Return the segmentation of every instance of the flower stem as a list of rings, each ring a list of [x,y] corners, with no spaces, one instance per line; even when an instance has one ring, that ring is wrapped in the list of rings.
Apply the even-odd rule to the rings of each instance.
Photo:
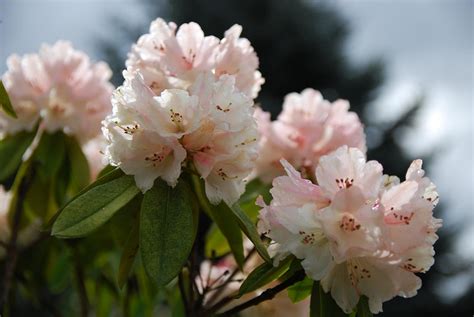
[[[20,167],[17,173],[11,190],[13,194],[8,211],[8,216],[12,217],[11,226],[11,233],[9,241],[6,247],[7,250],[5,266],[3,274],[3,281],[0,293],[0,312],[3,313],[7,302],[17,261],[18,251],[17,242],[21,218],[23,211],[22,205],[27,190],[27,185],[29,182],[29,174],[32,161],[32,156],[30,156]]]

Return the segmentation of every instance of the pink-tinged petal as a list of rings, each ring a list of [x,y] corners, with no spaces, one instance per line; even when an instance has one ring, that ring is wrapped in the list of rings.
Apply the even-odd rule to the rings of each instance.
[[[258,58],[253,48],[248,40],[240,37],[243,28],[239,25],[235,25],[225,32],[225,36],[219,45],[216,57],[216,64],[215,73],[217,76],[226,75],[226,74],[235,76],[236,80],[236,85],[243,93],[252,98],[256,98],[264,81],[259,71],[257,71],[259,64]]]
[[[321,284],[325,292],[330,292],[333,298],[341,309],[347,314],[351,313],[359,301],[360,295],[357,291],[352,285],[347,269],[346,264],[338,264],[333,267],[329,274],[328,274],[321,280]]]
[[[382,303],[391,299],[399,295],[410,297],[415,295],[417,290],[421,287],[421,281],[414,273],[407,272],[394,265],[386,264],[379,260],[359,259],[351,262],[351,272],[354,277],[355,286],[359,292],[369,298],[369,307],[372,313],[378,313],[382,311]]]
[[[302,178],[300,173],[295,170],[286,160],[281,160],[281,163],[285,170],[288,176],[282,176],[278,177],[273,180],[273,187],[271,191],[276,203],[281,204],[304,204],[308,202],[316,203],[319,206],[324,206],[329,203],[328,199],[323,195],[319,186],[313,184],[308,180]]]
[[[355,255],[370,254],[376,251],[380,246],[380,227],[383,223],[383,213],[381,212],[371,204],[367,204],[361,191],[355,187],[338,191],[334,199],[334,203],[321,211],[321,217],[324,230],[331,242],[332,252],[336,261],[340,263]]]
[[[151,188],[155,180],[159,177],[165,181],[171,186],[175,186],[180,175],[181,171],[181,166],[186,157],[186,152],[176,139],[162,137],[158,134],[154,132],[143,130],[136,130],[130,135],[125,133],[111,121],[104,129],[108,138],[109,144],[106,149],[106,154],[111,164],[119,166],[126,174],[134,175],[137,186],[144,192]]]
[[[352,186],[359,187],[366,199],[375,200],[377,197],[383,185],[383,176],[382,172],[383,168],[378,162],[372,161],[366,162],[365,156],[363,152],[356,148],[350,148],[343,146],[328,155],[321,157],[316,172],[316,176],[318,183],[328,197],[333,197],[339,190],[352,187]]]
[[[437,219],[433,217],[433,209],[438,199],[434,184],[426,177],[424,177],[424,172],[421,168],[421,160],[416,160],[411,165],[407,173],[407,180],[399,184],[392,186],[383,192],[381,198],[381,203],[384,209],[385,217],[385,243],[390,250],[402,256],[409,250],[427,244],[432,245],[437,239],[436,231],[441,226],[441,222]]]

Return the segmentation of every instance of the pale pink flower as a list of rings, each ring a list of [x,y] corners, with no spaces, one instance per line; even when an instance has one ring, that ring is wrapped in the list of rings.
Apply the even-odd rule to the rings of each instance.
[[[414,274],[401,268],[393,263],[381,254],[375,254],[372,256],[366,256],[350,258],[345,262],[335,265],[325,277],[321,280],[321,284],[325,292],[330,292],[335,301],[346,313],[350,313],[357,304],[361,295],[367,296],[369,301],[369,307],[372,313],[378,313],[382,311],[382,304],[396,296],[409,297],[415,296],[418,290],[421,286],[421,279]]]
[[[181,172],[181,166],[186,157],[186,151],[180,144],[176,138],[168,137],[163,137],[159,134],[153,131],[136,128],[130,135],[123,131],[125,128],[110,121],[104,128],[109,145],[106,150],[106,154],[111,164],[118,166],[127,174],[134,175],[137,186],[144,192],[151,188],[156,178],[160,177],[171,186],[176,185]]]
[[[24,130],[31,130],[41,118],[43,127],[49,132],[61,131],[77,137],[83,142],[99,134],[101,121],[111,109],[110,97],[113,87],[108,81],[111,76],[111,71],[105,63],[92,64],[88,56],[81,52],[74,49],[69,42],[60,41],[52,46],[43,45],[38,54],[30,54],[23,57],[13,55],[7,60],[8,69],[2,78],[12,101],[13,106],[18,115],[18,119],[8,118],[4,113],[0,111],[0,130],[8,134]]]
[[[158,95],[165,89],[175,88],[186,89],[193,85],[200,74],[211,72],[217,79],[223,75],[231,75],[236,77],[236,87],[242,92],[252,98],[256,97],[264,81],[258,69],[258,59],[249,41],[240,37],[241,26],[235,25],[227,31],[222,41],[213,36],[205,36],[200,26],[193,22],[182,24],[179,28],[173,23],[167,23],[159,18],[151,23],[149,33],[141,36],[137,43],[133,45],[126,62],[127,70],[124,74],[125,78],[133,77],[135,72],[139,71],[142,75],[146,84]]]
[[[294,93],[288,94],[285,98],[282,111],[276,121],[270,122],[270,116],[257,113],[259,117],[260,131],[262,135],[261,148],[257,166],[256,175],[265,181],[269,181],[276,175],[281,175],[283,171],[278,163],[283,157],[298,169],[306,173],[306,176],[312,175],[320,157],[329,153],[344,145],[358,148],[365,153],[365,137],[362,125],[357,115],[349,111],[349,102],[342,100],[338,100],[332,103],[324,99],[319,92],[312,89],[305,89],[300,94]]]
[[[225,32],[225,37],[222,39],[218,49],[215,73],[218,77],[224,74],[236,75],[236,87],[251,98],[256,98],[264,81],[260,72],[256,70],[259,65],[259,60],[249,40],[240,37],[243,28],[239,25],[235,25]]]
[[[331,265],[333,258],[330,252],[330,243],[323,230],[321,219],[321,211],[329,202],[323,195],[321,189],[308,180],[302,179],[300,174],[287,162],[282,159],[282,164],[285,168],[288,175],[275,178],[271,192],[274,199],[268,207],[261,199],[257,202],[263,208],[260,212],[258,226],[259,232],[274,240],[269,249],[270,254],[274,256],[275,265],[290,253],[303,260],[301,264],[313,278],[320,279],[326,274]]]
[[[405,181],[395,185],[383,192],[381,196],[381,205],[384,211],[385,232],[384,237],[388,249],[400,257],[402,267],[407,270],[413,272],[426,272],[434,262],[433,256],[434,254],[433,245],[439,237],[436,234],[437,229],[441,227],[441,220],[433,217],[433,209],[438,201],[438,196],[435,185],[424,174],[421,160],[416,160],[410,166],[407,172]]]
[[[396,177],[382,176],[382,165],[374,161],[367,162],[364,153],[358,149],[343,146],[330,154],[320,158],[315,177],[316,185],[300,176],[288,162],[281,160],[288,175],[275,178],[271,192],[273,199],[269,206],[259,202],[263,208],[260,213],[259,231],[273,240],[269,250],[277,261],[291,253],[302,260],[302,266],[311,278],[321,281],[324,291],[329,292],[338,304],[346,313],[351,313],[362,294],[368,297],[370,310],[374,313],[382,312],[382,303],[396,296],[413,297],[421,286],[421,281],[414,273],[426,272],[434,262],[433,243],[437,240],[436,231],[441,225],[441,221],[433,217],[433,208],[438,199],[434,184],[424,176],[420,160],[414,161],[407,172],[406,181],[401,183]]]

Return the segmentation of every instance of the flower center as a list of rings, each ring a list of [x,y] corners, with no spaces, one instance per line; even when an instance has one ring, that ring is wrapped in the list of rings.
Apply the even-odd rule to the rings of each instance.
[[[335,179],[336,183],[339,188],[340,189],[349,188],[353,185],[354,179],[344,178],[346,179],[341,178],[339,179]]]
[[[353,232],[358,230],[362,227],[361,226],[357,221],[353,215],[346,213],[345,213],[341,219],[339,227],[343,230],[347,232]]]
[[[362,266],[362,262],[357,259],[353,259],[346,262],[348,272],[351,283],[354,287],[358,284],[360,280],[367,279],[371,278],[371,274],[370,270]]]
[[[145,161],[149,162],[151,163],[153,167],[155,167],[165,159],[171,152],[172,151],[171,148],[170,148],[166,146],[162,146],[160,150],[149,155],[145,157]]]
[[[230,179],[235,179],[239,177],[237,176],[232,176],[234,177],[227,175],[227,173],[222,169],[224,168],[219,168],[217,172],[218,176],[222,178],[221,179],[225,181],[225,180]]]
[[[300,229],[299,234],[302,236],[301,243],[305,244],[309,244],[313,245],[319,242],[325,238],[323,232],[321,231],[310,232],[306,232]]]
[[[184,125],[184,117],[178,112],[176,112],[172,109],[170,109],[170,119],[176,126],[180,132],[184,131],[185,130]]]

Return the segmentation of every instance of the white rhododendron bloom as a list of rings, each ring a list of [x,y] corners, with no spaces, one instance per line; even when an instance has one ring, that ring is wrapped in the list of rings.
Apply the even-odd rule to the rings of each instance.
[[[111,164],[118,166],[127,174],[134,175],[138,187],[144,192],[151,188],[156,178],[161,178],[171,186],[175,186],[181,173],[182,166],[191,162],[205,182],[205,190],[210,201],[215,204],[222,200],[230,204],[234,203],[245,190],[244,180],[254,168],[254,162],[257,156],[258,134],[256,123],[253,114],[253,101],[235,87],[235,76],[223,75],[217,79],[212,73],[202,73],[188,90],[173,88],[163,90],[158,96],[148,85],[140,73],[136,73],[135,77],[127,79],[122,87],[118,88],[112,96],[113,114],[105,120],[103,130],[109,144],[106,150],[106,154]]]
[[[344,100],[338,100],[332,103],[324,99],[318,91],[311,89],[306,89],[299,93],[290,93],[285,98],[282,111],[276,121],[271,121],[269,113],[257,109],[256,116],[260,132],[262,136],[260,143],[260,151],[256,170],[254,174],[264,181],[269,182],[275,177],[284,174],[280,164],[282,158],[288,161],[294,166],[308,174],[313,174],[320,157],[329,153],[344,145],[358,148],[362,151],[366,152],[365,138],[363,127],[356,113],[349,111],[349,103]]]
[[[235,75],[235,86],[243,93],[252,98],[256,97],[264,81],[258,69],[259,63],[256,53],[248,40],[240,37],[242,26],[235,25],[225,32],[225,37],[221,40],[213,36],[205,36],[200,26],[193,22],[183,24],[178,29],[175,23],[167,23],[159,18],[151,23],[149,33],[141,36],[136,44],[134,44],[126,62],[127,70],[124,74],[126,78],[133,77],[136,70],[140,71],[147,85],[158,95],[165,89],[175,88],[188,89],[202,72],[211,72],[217,79],[223,75]]]
[[[78,137],[81,141],[85,141],[97,135],[100,130],[100,124],[104,117],[109,113],[111,108],[110,97],[113,88],[109,81],[111,72],[107,64],[100,62],[93,65],[87,55],[74,49],[69,42],[60,41],[51,46],[43,45],[38,54],[28,54],[22,57],[15,55],[10,56],[7,61],[8,70],[2,75],[2,80],[11,99],[13,107],[18,115],[17,119],[11,118],[0,110],[0,131],[4,134],[10,134],[25,130],[32,130],[40,119],[46,131],[50,132],[61,131]]]
[[[422,282],[415,274],[427,271],[434,262],[433,244],[437,240],[436,231],[441,225],[441,220],[433,218],[433,209],[438,199],[435,186],[425,175],[421,167],[421,160],[414,161],[408,170],[405,181],[401,182],[396,178],[382,175],[382,165],[374,161],[366,162],[364,153],[358,149],[342,146],[331,154],[321,157],[314,176],[317,185],[302,177],[286,160],[281,161],[288,175],[275,178],[271,192],[273,199],[268,207],[261,199],[259,203],[262,207],[259,218],[259,231],[273,240],[269,250],[277,261],[290,253],[302,260],[302,265],[308,275],[315,280],[320,280],[324,290],[330,293],[341,308],[347,313],[352,311],[363,294],[368,297],[370,310],[374,313],[382,312],[382,303],[396,296],[410,297],[415,295]]]

